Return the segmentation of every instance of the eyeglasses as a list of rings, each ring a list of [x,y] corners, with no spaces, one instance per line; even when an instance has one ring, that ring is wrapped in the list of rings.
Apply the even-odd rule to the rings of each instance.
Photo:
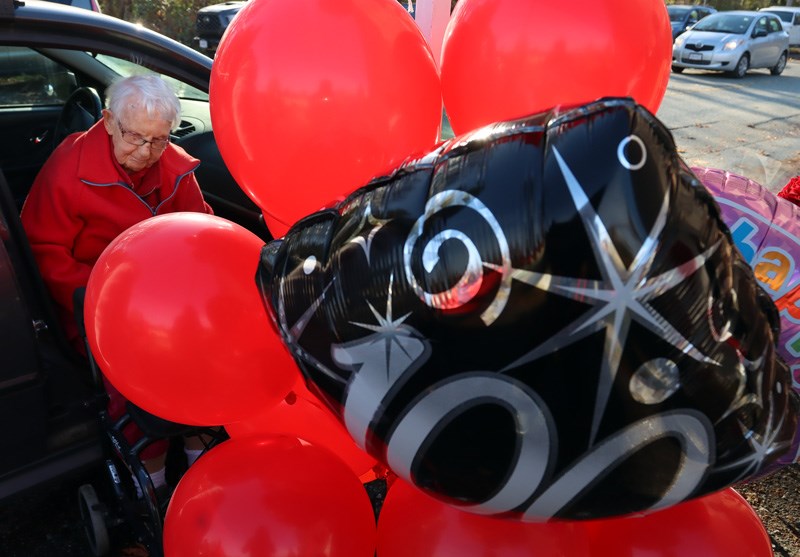
[[[139,147],[148,144],[150,144],[151,149],[158,151],[163,151],[169,143],[169,139],[161,139],[147,140],[141,135],[137,133],[125,130],[117,119],[117,122],[122,138],[126,143]]]

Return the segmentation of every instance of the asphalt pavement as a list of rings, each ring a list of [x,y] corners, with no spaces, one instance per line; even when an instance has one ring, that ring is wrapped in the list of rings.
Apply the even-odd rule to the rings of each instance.
[[[775,193],[792,177],[800,174],[800,50],[789,62],[782,76],[772,76],[766,69],[752,70],[742,79],[733,78],[719,72],[686,70],[681,74],[671,74],[667,92],[656,115],[672,132],[678,152],[689,165],[720,169],[747,177]]]
[[[771,539],[774,553],[776,557],[800,557],[800,464],[794,464],[783,468],[770,476],[736,487],[737,491],[745,498],[758,515]]]

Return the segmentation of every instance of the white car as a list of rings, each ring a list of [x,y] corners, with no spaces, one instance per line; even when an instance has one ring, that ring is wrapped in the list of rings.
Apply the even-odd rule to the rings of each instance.
[[[766,68],[774,75],[780,75],[785,68],[788,59],[789,37],[777,16],[766,12],[750,11],[727,11],[709,15],[702,19],[690,30],[677,37],[673,45],[672,70],[680,74],[685,68],[722,71],[739,78],[743,77],[749,69]]]
[[[780,6],[771,6],[759,10],[777,15],[780,19],[785,30],[789,33],[790,45],[795,46],[800,46],[800,7]]]

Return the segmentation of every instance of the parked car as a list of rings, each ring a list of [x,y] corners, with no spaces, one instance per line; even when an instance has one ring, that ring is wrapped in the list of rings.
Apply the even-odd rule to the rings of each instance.
[[[225,167],[212,133],[208,96],[212,60],[191,48],[141,27],[100,13],[38,0],[0,0],[0,170],[7,180],[0,181],[0,421],[4,434],[0,456],[0,505],[29,489],[85,472],[102,463],[103,451],[96,417],[97,399],[88,364],[68,345],[32,255],[18,213],[37,172],[63,135],[84,128],[100,118],[99,104],[85,101],[90,88],[102,97],[107,86],[122,75],[155,71],[173,84],[182,104],[182,120],[171,139],[202,161],[196,174],[206,199],[218,216],[234,221],[269,241],[270,237],[256,205],[243,193]],[[81,114],[75,125],[65,114]]]
[[[714,8],[709,6],[699,5],[679,5],[675,4],[667,6],[672,32],[673,42],[676,37],[684,32],[703,18],[718,11]]]
[[[791,46],[800,46],[800,7],[782,6],[771,6],[759,10],[777,15],[781,20],[784,29],[788,32]]]
[[[247,1],[235,0],[207,6],[198,10],[196,21],[196,35],[194,39],[195,46],[202,52],[213,57],[224,33],[228,26],[236,15],[245,5]]]
[[[687,68],[722,71],[738,78],[743,77],[749,69],[768,68],[773,75],[780,75],[785,68],[788,59],[789,37],[777,16],[768,13],[755,11],[725,11],[710,15],[700,21],[690,30],[676,38],[673,46],[672,71],[680,73]]]

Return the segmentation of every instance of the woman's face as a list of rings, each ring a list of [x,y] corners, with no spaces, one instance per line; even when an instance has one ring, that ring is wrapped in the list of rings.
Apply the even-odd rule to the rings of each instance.
[[[118,115],[108,110],[103,110],[104,124],[106,129],[112,140],[114,156],[119,164],[129,173],[137,172],[150,167],[159,159],[167,145],[171,128],[171,122],[160,118],[151,118],[144,109],[132,109]]]

